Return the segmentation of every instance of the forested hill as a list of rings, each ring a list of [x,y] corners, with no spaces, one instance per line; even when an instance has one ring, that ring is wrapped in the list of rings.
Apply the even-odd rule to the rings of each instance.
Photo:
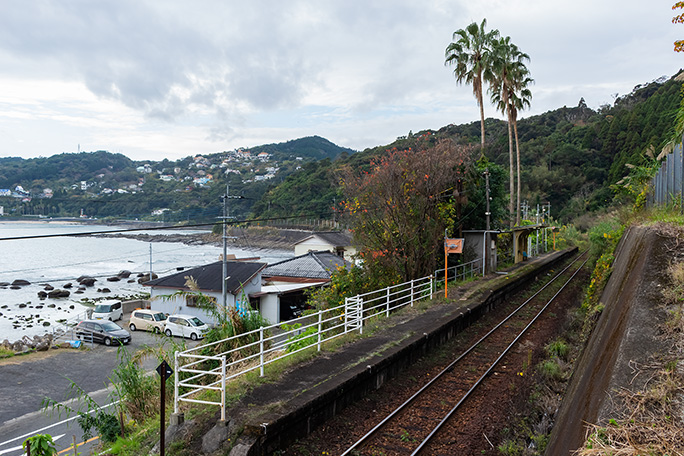
[[[238,197],[231,203],[231,216],[247,217],[255,201],[259,201],[266,190],[309,164],[348,156],[356,152],[351,149],[340,147],[319,136],[312,136],[279,143],[208,154],[191,156],[175,161],[134,161],[125,156],[104,151],[62,154],[32,159],[25,159],[14,157],[0,158],[0,205],[5,215],[62,216],[114,217],[152,219],[170,221],[198,221],[215,220],[221,211],[220,197],[229,185],[232,196]]]
[[[102,151],[32,159],[0,158],[0,203],[5,215],[78,216],[82,211],[85,216],[134,218],[171,221],[214,221],[222,213],[221,198],[229,184],[231,195],[238,197],[230,203],[231,215],[239,218],[258,217],[282,217],[305,214],[332,217],[333,207],[344,199],[340,183],[343,170],[367,169],[371,160],[389,151],[428,146],[446,138],[461,144],[479,144],[479,121],[408,134],[389,144],[359,152],[339,147],[324,139],[316,136],[286,142],[199,156],[191,156],[175,161],[133,161],[122,155]],[[594,110],[588,107],[578,93],[578,106],[566,107],[518,120],[522,170],[522,198],[533,207],[538,203],[549,202],[553,216],[565,223],[585,213],[606,207],[614,201],[614,191],[610,188],[630,171],[625,164],[640,165],[646,162],[645,151],[652,145],[657,155],[665,141],[671,140],[682,84],[673,78],[658,80],[636,87],[632,93],[617,98],[614,104]],[[493,189],[504,189],[500,196],[505,199],[508,176],[508,130],[505,122],[491,118],[486,121],[486,156],[499,170],[491,175]],[[481,182],[466,190],[469,207],[464,208],[464,214],[482,214],[473,201],[483,201]],[[471,227],[478,228],[482,220],[474,220]]]
[[[672,79],[661,79],[635,87],[632,93],[617,98],[612,106],[603,106],[597,110],[590,109],[578,93],[578,106],[566,107],[518,120],[521,153],[522,177],[522,198],[534,207],[538,203],[550,202],[552,213],[556,218],[567,222],[585,213],[606,207],[613,201],[614,193],[611,187],[630,171],[625,164],[640,165],[645,161],[645,150],[652,145],[657,155],[664,144],[673,137],[675,116],[680,103],[682,83]],[[338,177],[345,166],[358,168],[391,149],[405,149],[416,146],[416,138],[425,138],[433,144],[443,138],[450,138],[461,144],[479,144],[480,122],[446,126],[436,131],[428,130],[397,139],[394,143],[366,150],[344,159],[326,164],[310,164],[306,173],[293,174],[283,183],[267,192],[262,200],[254,206],[255,216],[280,216],[309,210],[330,211],[335,201],[343,199]],[[501,178],[508,181],[508,130],[505,122],[491,118],[486,120],[486,155],[489,160],[503,167],[506,171]]]

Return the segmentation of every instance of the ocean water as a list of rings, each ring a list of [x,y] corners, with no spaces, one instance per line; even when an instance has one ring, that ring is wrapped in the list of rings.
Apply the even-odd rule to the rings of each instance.
[[[0,220],[0,282],[12,282],[21,278],[32,284],[16,289],[0,286],[0,341],[6,339],[14,341],[26,336],[40,335],[51,332],[59,326],[58,320],[76,319],[89,309],[80,302],[83,298],[90,299],[132,296],[147,292],[147,288],[137,283],[137,274],[149,272],[151,263],[153,272],[161,276],[176,272],[179,267],[192,267],[217,261],[223,249],[215,246],[160,242],[152,243],[131,239],[96,236],[52,237],[29,239],[11,239],[21,237],[43,235],[86,233],[125,228],[119,227],[85,225],[62,222],[4,222]],[[260,261],[272,263],[292,256],[292,252],[286,251],[233,249],[229,247],[228,254],[235,254],[237,258],[260,257]],[[70,296],[66,298],[40,299],[37,294],[48,284],[57,289],[64,289],[66,283],[71,283]],[[82,294],[75,294],[79,286],[75,279],[85,275],[98,279],[92,288],[88,286]],[[114,276],[123,270],[132,271],[131,278],[109,283],[106,278]],[[110,288],[109,294],[97,290],[103,288]],[[194,232],[171,230],[174,234]],[[165,231],[154,231],[155,235]]]

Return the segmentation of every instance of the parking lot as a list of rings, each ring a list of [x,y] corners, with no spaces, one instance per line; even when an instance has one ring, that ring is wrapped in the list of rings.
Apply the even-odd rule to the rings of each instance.
[[[30,413],[40,411],[42,400],[47,397],[58,401],[65,400],[73,382],[85,391],[89,393],[107,388],[111,382],[112,372],[120,363],[118,353],[119,347],[100,344],[85,343],[82,349],[51,349],[50,351],[8,358],[0,360],[0,395],[3,399],[0,403],[0,432],[6,422]],[[177,337],[171,338],[164,335],[143,331],[133,331],[131,335],[131,343],[122,347],[130,355],[142,349],[163,345],[166,351],[171,353],[166,360],[173,367],[173,344],[184,345],[188,348],[203,343]],[[152,374],[160,362],[157,356],[149,356],[143,359],[143,368]],[[130,317],[129,313],[116,323],[127,330]]]

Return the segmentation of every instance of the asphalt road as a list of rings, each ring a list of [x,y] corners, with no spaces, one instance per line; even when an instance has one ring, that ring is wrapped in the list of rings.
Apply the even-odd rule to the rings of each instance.
[[[53,349],[46,352],[8,358],[0,361],[0,456],[11,456],[22,453],[15,448],[26,438],[15,440],[23,436],[65,419],[66,415],[59,416],[54,413],[50,416],[43,411],[42,402],[46,397],[61,403],[69,400],[69,394],[73,383],[89,394],[101,405],[111,402],[111,381],[112,372],[119,364],[118,347],[86,344],[86,349]],[[148,346],[156,346],[169,340],[164,336],[135,330],[132,334],[132,342],[122,348],[130,353]],[[64,435],[59,440],[61,448],[71,445],[73,433],[80,441],[81,431],[73,421],[65,431],[66,422],[60,427],[39,432],[55,436]],[[160,361],[149,356],[143,363],[144,369],[152,373]],[[117,324],[128,329],[127,315]],[[166,359],[172,365],[174,359]]]

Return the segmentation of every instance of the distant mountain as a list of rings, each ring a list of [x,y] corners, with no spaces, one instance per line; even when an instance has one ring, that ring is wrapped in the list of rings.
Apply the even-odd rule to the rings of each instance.
[[[317,161],[327,158],[334,160],[339,156],[345,154],[352,154],[356,152],[352,149],[340,147],[324,138],[317,136],[311,136],[276,144],[271,144],[254,147],[250,149],[253,153],[267,152],[280,160],[298,157],[312,159]]]
[[[76,216],[82,212],[88,216],[172,220],[215,220],[221,210],[220,197],[229,185],[231,194],[240,197],[231,203],[231,216],[246,217],[255,202],[261,200],[265,192],[292,174],[320,161],[330,162],[338,158],[355,154],[354,150],[340,147],[319,136],[312,136],[275,144],[270,144],[244,149],[192,156],[173,161],[166,159],[159,161],[134,161],[123,155],[102,151],[64,154],[30,159],[14,157],[0,158],[0,203],[6,215]]]
[[[90,179],[99,174],[109,175],[128,170],[135,170],[135,163],[126,156],[119,154],[114,154],[104,151],[95,152],[67,153],[52,156],[47,158],[43,157],[28,159],[13,157],[0,158],[0,188],[13,188],[17,185],[21,185],[28,189],[34,187],[34,181],[41,181],[44,187],[46,183],[66,179],[71,183],[77,181]]]

